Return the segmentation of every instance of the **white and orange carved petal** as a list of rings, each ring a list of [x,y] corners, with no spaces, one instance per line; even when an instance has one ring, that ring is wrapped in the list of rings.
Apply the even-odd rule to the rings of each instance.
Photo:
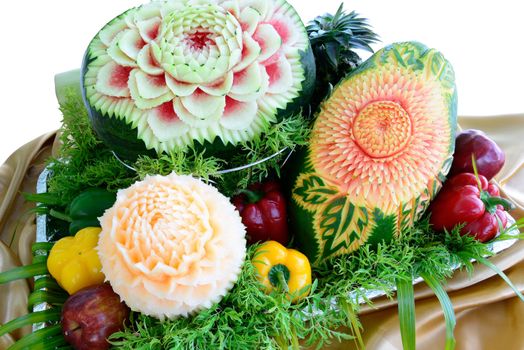
[[[116,36],[121,32],[128,27],[125,21],[118,21],[118,20],[105,26],[99,33],[100,40],[108,47],[110,46]]]
[[[230,91],[235,94],[240,95],[249,95],[259,91],[262,84],[261,73],[261,68],[259,62],[254,62],[243,70],[238,72],[234,74],[233,84]]]
[[[188,96],[194,93],[198,85],[179,81],[174,78],[169,74],[165,72],[165,77],[166,83],[168,87],[173,93],[176,96],[185,97],[183,96]]]
[[[270,6],[272,5],[273,1],[263,0],[239,0],[239,6],[241,11],[248,7],[250,7],[254,9],[260,14],[262,19],[266,18],[266,17],[270,11]]]
[[[151,49],[151,45],[147,43],[140,51],[137,56],[137,63],[139,68],[145,72],[152,75],[159,75],[165,72],[161,67],[160,68],[152,55]]]
[[[222,117],[220,120],[220,125],[227,129],[232,130],[241,130],[246,128],[252,123],[255,118],[257,114],[258,108],[256,101],[241,102],[229,97],[226,97],[226,103]]]
[[[167,93],[170,91],[166,84],[164,76],[162,75],[157,76],[153,75],[149,75],[141,70],[137,69],[135,74],[135,78],[137,83],[138,91],[141,97],[148,99],[152,99],[157,98]]]
[[[123,52],[121,48],[119,43],[121,39],[125,32],[124,31],[117,34],[111,43],[107,50],[108,55],[117,63],[122,66],[135,67],[137,66],[136,61],[128,56],[127,54]]]
[[[128,85],[132,99],[134,100],[136,106],[140,109],[148,109],[156,107],[174,98],[174,96],[168,88],[167,92],[155,98],[146,98],[140,94],[139,85],[137,81],[137,72],[140,76],[140,69],[133,69],[130,74]]]
[[[262,17],[259,11],[251,7],[247,7],[242,10],[238,19],[242,29],[246,34],[246,31],[249,35],[253,35]]]
[[[147,117],[148,118],[147,122],[156,137],[161,141],[169,141],[188,132],[189,126],[180,119],[174,110],[172,101],[168,101],[161,105],[150,110]]]
[[[265,66],[265,69],[269,77],[269,85],[267,91],[269,93],[275,94],[279,94],[283,93],[287,91],[292,87],[293,83],[293,79],[292,70],[291,66],[289,62],[285,57],[280,57],[282,58],[274,62]]]
[[[266,60],[277,52],[280,48],[282,44],[282,40],[279,35],[277,31],[271,24],[267,23],[261,23],[257,28],[252,38],[257,41],[261,48],[261,52],[258,59],[262,61]]]
[[[242,70],[255,61],[259,56],[261,52],[261,48],[257,41],[255,41],[248,33],[243,33],[243,44],[240,62],[234,67],[233,66],[233,71],[236,72]]]
[[[122,52],[132,59],[136,61],[138,54],[142,48],[146,45],[146,43],[139,34],[138,30],[134,29],[128,29],[123,31],[118,42],[118,46]]]
[[[143,40],[148,43],[157,38],[160,30],[160,26],[162,21],[160,17],[156,16],[146,20],[138,21],[136,24],[140,34]]]
[[[217,81],[207,85],[201,85],[200,88],[203,91],[211,95],[216,96],[224,96],[230,91],[233,84],[233,78],[234,76],[232,71],[229,71],[224,78],[220,79]]]
[[[215,115],[219,110],[221,115],[225,106],[225,96],[212,96],[201,90],[197,89],[194,93],[188,96],[180,97],[180,100],[185,108],[192,114],[197,117],[203,119],[207,119],[211,116]]]
[[[110,61],[100,68],[97,74],[95,89],[102,94],[115,97],[130,97],[130,92],[128,87],[128,83],[130,72],[130,68],[121,66],[113,61]]]

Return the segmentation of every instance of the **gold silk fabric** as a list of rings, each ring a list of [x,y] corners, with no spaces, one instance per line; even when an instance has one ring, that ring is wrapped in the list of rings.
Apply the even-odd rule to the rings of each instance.
[[[473,276],[459,270],[448,282],[446,288],[454,306],[457,319],[455,333],[457,350],[488,350],[496,349],[519,350],[524,348],[524,304],[500,277],[484,266],[477,264]],[[34,192],[37,178],[43,168],[45,159],[56,149],[55,133],[48,133],[28,143],[16,151],[0,168],[0,272],[18,265],[31,263],[31,244],[35,238],[35,216],[27,213],[33,204],[24,202],[21,192]],[[518,208],[511,213],[517,219],[524,216],[524,114],[486,117],[461,117],[459,123],[463,129],[473,128],[483,130],[501,146],[506,154],[506,164],[497,177],[504,194],[515,202]],[[396,301],[384,298],[374,300],[373,307],[363,307],[360,317],[363,327],[363,337],[367,349],[378,350],[402,349],[398,320]],[[417,349],[444,349],[445,329],[443,314],[438,300],[423,282],[415,287],[416,305]],[[0,324],[27,313],[27,299],[31,286],[31,281],[17,281],[0,286]],[[524,241],[519,241],[490,260],[505,272],[515,285],[524,293]],[[31,331],[30,326],[0,338],[0,349],[5,349],[16,339]],[[334,342],[325,349],[357,349],[352,341],[341,343]]]

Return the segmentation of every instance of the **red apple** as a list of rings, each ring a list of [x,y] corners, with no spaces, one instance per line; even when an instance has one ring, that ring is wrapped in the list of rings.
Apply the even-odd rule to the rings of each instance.
[[[468,172],[473,173],[472,158],[472,154],[475,158],[477,169],[479,174],[485,176],[488,181],[496,175],[502,168],[505,162],[505,155],[502,149],[490,138],[482,131],[473,129],[469,129],[463,131],[456,136],[454,159],[448,177],[449,178],[457,174],[464,172]]]
[[[85,288],[71,295],[63,305],[61,321],[62,329],[65,339],[69,343],[77,350],[97,350],[108,349],[110,345],[107,339],[111,334],[123,329],[124,323],[129,315],[129,308],[121,301],[119,296],[114,292],[109,284],[104,284]]]

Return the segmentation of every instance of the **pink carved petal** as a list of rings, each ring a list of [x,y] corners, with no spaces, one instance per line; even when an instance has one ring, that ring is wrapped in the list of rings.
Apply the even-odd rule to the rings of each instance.
[[[147,44],[142,48],[138,54],[137,59],[137,63],[140,69],[149,74],[154,75],[161,75],[164,71],[158,64],[152,55],[151,50],[151,45]]]
[[[148,115],[148,123],[151,129],[159,141],[168,141],[184,134],[189,130],[189,126],[181,120],[175,111],[172,101],[168,101],[157,107],[151,109]]]
[[[263,0],[239,0],[239,4],[241,11],[246,8],[250,7],[254,9],[260,14],[262,18],[266,18],[271,11],[270,6],[273,1]]]
[[[187,124],[192,127],[202,127],[210,125],[210,123],[216,122],[221,117],[223,110],[223,106],[222,109],[218,109],[209,115],[202,117],[197,116],[190,112],[184,105],[181,100],[183,98],[175,98],[173,101],[174,109],[181,120]],[[224,100],[224,106],[225,104],[225,98]]]
[[[283,93],[289,90],[293,83],[292,69],[290,64],[285,57],[281,57],[283,58],[271,64],[265,66],[266,71],[269,77],[269,81],[268,92],[275,94]]]
[[[97,74],[97,78],[95,88],[97,91],[105,95],[116,97],[129,97],[130,93],[128,85],[129,76],[132,68],[119,65],[113,61],[111,61],[101,67]]]
[[[240,61],[233,69],[234,73],[244,69],[256,60],[260,54],[261,49],[257,41],[255,41],[248,33],[243,33],[243,44],[241,57]]]
[[[137,70],[135,75],[138,91],[141,97],[148,99],[152,99],[157,98],[169,92],[165,79],[163,75],[149,75],[140,70]]]
[[[122,52],[127,55],[130,59],[136,60],[139,52],[146,44],[136,29],[129,29],[124,31],[118,41],[118,45]]]
[[[224,79],[219,80],[211,84],[204,86],[205,85],[199,86],[201,90],[211,95],[216,96],[224,96],[230,91],[233,84],[233,72],[229,71]]]
[[[135,67],[137,66],[136,61],[132,58],[131,58],[125,53],[124,53],[120,47],[119,42],[125,32],[120,32],[114,39],[110,45],[107,50],[108,55],[117,63],[122,66]]]
[[[159,33],[159,29],[162,21],[160,17],[154,17],[149,19],[137,22],[136,24],[140,34],[143,40],[147,43],[151,42],[152,40],[156,39]]]
[[[267,23],[263,23],[258,26],[256,31],[253,36],[253,39],[257,41],[261,48],[261,52],[259,56],[259,61],[263,61],[267,59],[277,52],[281,48],[282,41],[277,31],[271,24]]]
[[[188,96],[194,93],[198,86],[199,85],[187,83],[179,81],[172,77],[170,74],[166,73],[165,75],[166,83],[169,88],[173,93],[174,95],[182,97],[187,96]]]
[[[242,71],[235,73],[233,81],[233,85],[231,88],[231,92],[235,94],[248,95],[256,92],[260,89],[261,85],[261,79],[260,66],[258,62],[254,62]]]
[[[199,89],[196,89],[194,93],[188,96],[179,98],[183,105],[191,114],[199,118],[206,119],[210,118],[216,114],[218,110],[222,113],[225,106],[225,96],[214,96],[210,95]]]
[[[261,14],[255,9],[251,7],[246,7],[241,11],[239,19],[240,24],[243,31],[248,33],[249,35],[253,35],[258,25],[262,18]]]
[[[257,114],[258,108],[256,101],[252,101],[244,102],[238,101],[229,97],[226,97],[226,104],[222,118],[220,119],[220,123],[224,128],[232,130],[241,130],[246,128],[252,123],[255,118]]]
[[[297,37],[297,31],[294,22],[290,19],[282,15],[278,15],[269,20],[268,23],[272,25],[278,33],[282,41],[282,45],[292,45],[296,43]]]
[[[121,32],[125,29],[127,28],[127,24],[123,21],[115,21],[115,22],[107,25],[100,31],[99,35],[100,39],[106,46],[110,46],[114,38]]]

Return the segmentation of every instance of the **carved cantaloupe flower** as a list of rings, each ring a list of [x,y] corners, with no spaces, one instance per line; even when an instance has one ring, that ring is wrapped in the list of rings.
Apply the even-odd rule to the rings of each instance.
[[[165,176],[150,176],[126,189],[119,191],[114,206],[106,211],[100,220],[102,228],[98,248],[104,274],[115,290],[131,309],[161,319],[187,315],[204,308],[208,308],[221,299],[237,280],[246,252],[245,230],[238,213],[228,199],[215,188],[189,176],[171,175]]]

